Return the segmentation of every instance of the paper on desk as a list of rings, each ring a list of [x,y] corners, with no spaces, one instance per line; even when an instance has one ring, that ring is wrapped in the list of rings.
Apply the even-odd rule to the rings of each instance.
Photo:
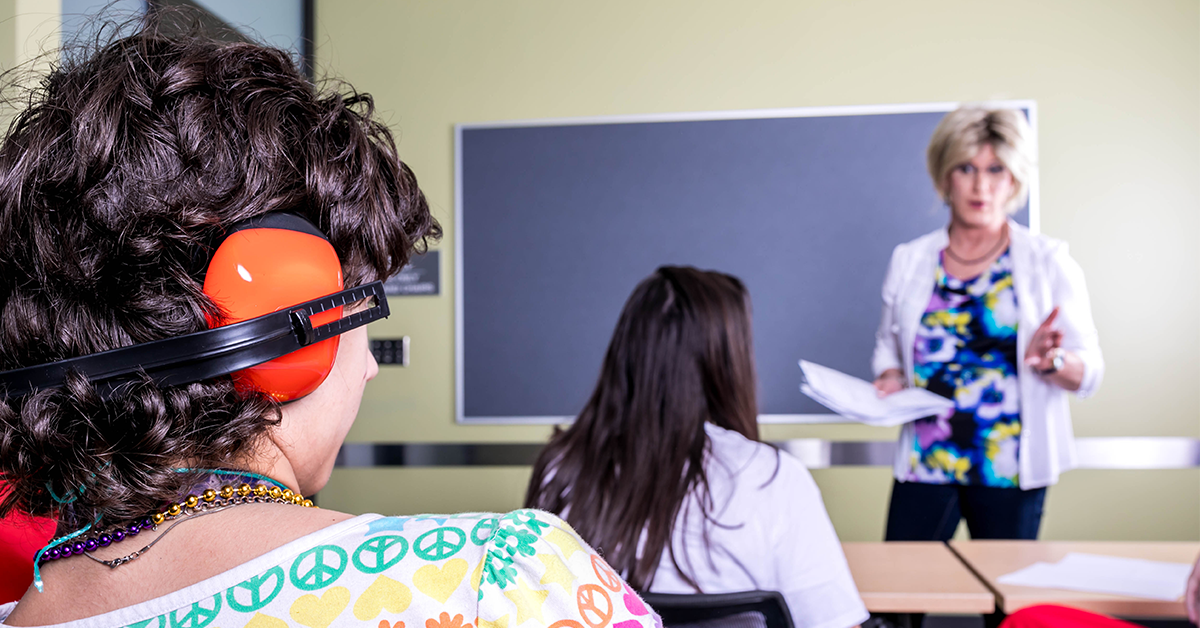
[[[879,397],[874,387],[871,383],[830,368],[800,359],[799,364],[805,379],[799,388],[802,392],[824,406],[842,416],[874,426],[891,426],[898,425],[940,413],[955,406],[953,401],[921,388],[908,388],[883,398]]]
[[[1039,562],[1017,571],[999,577],[996,581],[1002,584],[1064,589],[1139,597],[1174,602],[1184,594],[1187,580],[1192,566],[1188,564],[1166,562],[1078,553],[1071,553],[1057,563]]]

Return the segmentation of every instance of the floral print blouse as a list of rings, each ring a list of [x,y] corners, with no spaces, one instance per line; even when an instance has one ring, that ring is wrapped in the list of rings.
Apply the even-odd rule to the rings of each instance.
[[[907,480],[923,483],[1018,487],[1019,442],[1021,426],[1017,366],[1017,332],[1018,310],[1013,286],[1011,258],[1007,249],[985,272],[972,279],[962,280],[947,274],[941,261],[937,267],[934,291],[917,330],[914,355],[915,385],[954,400],[956,405],[942,414],[915,421],[915,435]]]

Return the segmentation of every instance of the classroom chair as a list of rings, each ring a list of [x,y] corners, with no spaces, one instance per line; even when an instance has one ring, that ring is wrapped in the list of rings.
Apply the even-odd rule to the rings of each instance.
[[[677,594],[641,593],[643,600],[659,613],[666,628],[705,628],[718,626],[733,628],[793,628],[793,622],[785,600],[778,591],[746,591],[733,593],[715,594]]]

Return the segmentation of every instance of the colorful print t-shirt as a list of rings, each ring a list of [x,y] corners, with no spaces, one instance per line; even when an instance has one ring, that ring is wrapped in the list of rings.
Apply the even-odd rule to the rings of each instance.
[[[1007,250],[987,270],[974,279],[961,280],[948,275],[939,262],[933,294],[917,329],[914,352],[915,385],[956,401],[954,407],[942,414],[915,421],[909,480],[923,483],[1018,487],[1018,448],[1021,429],[1017,369],[1017,335],[1018,309],[1012,282],[1012,264]]]
[[[633,628],[662,625],[657,616],[565,522],[543,511],[520,510],[505,514],[424,515],[413,517],[360,516],[309,534],[227,572],[168,595],[116,611],[58,626],[76,628],[326,628],[342,626],[369,628]],[[0,605],[0,623],[10,614],[16,604]]]

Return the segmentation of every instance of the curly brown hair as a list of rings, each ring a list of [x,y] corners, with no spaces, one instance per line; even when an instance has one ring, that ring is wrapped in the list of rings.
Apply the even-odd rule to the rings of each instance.
[[[284,51],[253,44],[217,42],[195,34],[172,34],[149,17],[136,34],[107,43],[91,55],[63,59],[30,95],[28,104],[7,129],[0,157],[0,370],[16,369],[203,330],[216,308],[200,289],[209,256],[229,225],[269,212],[286,211],[303,216],[327,234],[342,263],[347,287],[390,276],[441,233],[412,172],[398,157],[390,130],[374,118],[373,98],[340,83],[318,91]],[[100,517],[111,523],[145,515],[176,497],[188,479],[173,470],[180,462],[209,467],[237,464],[279,419],[278,406],[264,394],[239,393],[228,376],[183,386],[160,387],[147,379],[102,396],[86,378],[74,376],[62,387],[0,401],[0,478],[10,489],[0,502],[0,517],[15,509],[58,518],[60,531],[76,529]]]

